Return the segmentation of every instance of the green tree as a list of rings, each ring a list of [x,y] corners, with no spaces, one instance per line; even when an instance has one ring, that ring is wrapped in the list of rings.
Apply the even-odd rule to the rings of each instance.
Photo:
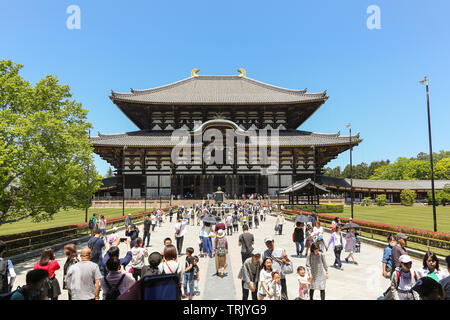
[[[400,197],[402,205],[408,206],[412,206],[414,203],[417,196],[415,191],[409,189],[405,189],[401,191]]]
[[[385,206],[386,204],[386,194],[380,194],[376,196],[376,200],[375,200],[378,206]]]
[[[87,132],[91,125],[86,122],[87,110],[83,109],[81,103],[72,100],[69,86],[59,84],[57,78],[51,75],[45,77],[33,86],[18,74],[23,66],[4,59],[0,63],[0,225],[21,220],[30,217],[35,221],[48,220],[61,209],[74,208],[84,208],[89,206],[89,200],[100,185],[101,177],[96,171],[93,164],[92,149]]]
[[[448,158],[444,158],[437,162],[434,168],[435,173],[435,177],[436,179],[445,180],[450,180],[450,157]]]

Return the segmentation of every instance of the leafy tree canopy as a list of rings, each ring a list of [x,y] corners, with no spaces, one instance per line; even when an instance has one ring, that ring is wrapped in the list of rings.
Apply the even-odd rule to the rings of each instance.
[[[42,79],[34,86],[20,76],[19,71],[24,66],[8,60],[0,60],[0,224],[18,221],[31,216],[33,221],[48,220],[61,209],[74,208],[83,208],[89,206],[88,202],[101,183],[101,177],[97,172],[93,164],[92,149],[87,132],[92,125],[86,121],[87,112],[80,103],[73,100],[69,86],[60,84],[55,76],[49,75]]]

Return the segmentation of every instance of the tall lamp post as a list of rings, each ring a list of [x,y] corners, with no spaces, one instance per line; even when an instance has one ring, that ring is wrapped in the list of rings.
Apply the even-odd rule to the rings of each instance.
[[[437,229],[435,196],[434,179],[433,158],[432,144],[431,127],[430,111],[429,94],[429,87],[428,78],[425,76],[423,80],[419,82],[426,85],[427,104],[428,124],[429,145],[430,153],[431,176],[432,195],[433,207],[433,216],[434,230],[436,233]]]
[[[351,129],[351,125],[350,123],[345,126],[348,128],[349,128],[350,148],[350,171],[351,189],[351,217],[353,220],[353,207],[354,197],[353,188],[352,169],[352,140]]]

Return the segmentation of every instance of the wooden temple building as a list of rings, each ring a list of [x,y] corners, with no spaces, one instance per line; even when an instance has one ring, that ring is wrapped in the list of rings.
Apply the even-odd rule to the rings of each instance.
[[[198,69],[194,69],[188,78],[159,87],[142,90],[131,89],[129,93],[112,92],[110,99],[140,130],[117,134],[99,134],[91,139],[95,152],[115,168],[117,188],[127,198],[184,197],[188,195],[196,199],[203,199],[221,187],[224,192],[232,195],[257,194],[276,196],[280,190],[298,181],[310,178],[320,184],[324,166],[331,160],[350,148],[350,137],[337,134],[325,134],[296,130],[328,100],[327,92],[309,93],[305,90],[292,90],[264,83],[247,77],[244,69],[239,69],[240,74],[228,76],[208,75],[197,75]],[[235,146],[223,154],[231,155],[233,161],[219,164],[200,162],[174,163],[171,158],[172,150],[177,144],[171,137],[175,129],[186,129],[188,140],[210,128],[222,131],[229,129],[242,132],[250,130],[279,129],[278,149],[279,167],[277,172],[271,175],[261,174],[262,166],[248,161],[252,145],[248,139],[244,142],[245,151]],[[359,134],[351,137],[351,142],[354,147],[362,141]],[[208,141],[201,141],[201,151],[208,146]],[[199,149],[192,148],[191,158],[194,158]]]

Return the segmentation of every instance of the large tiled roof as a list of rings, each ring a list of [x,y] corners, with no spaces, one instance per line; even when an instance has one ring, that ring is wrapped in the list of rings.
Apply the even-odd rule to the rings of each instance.
[[[177,144],[177,141],[171,141],[171,131],[135,131],[119,134],[107,134],[109,135],[100,134],[96,137],[91,137],[91,141],[94,146],[117,146],[142,147],[173,146]],[[349,144],[349,136],[342,136],[338,133],[334,134],[324,134],[295,130],[279,130],[279,146],[317,146],[340,145]],[[362,141],[358,135],[352,136],[352,144],[355,145]]]
[[[198,75],[159,87],[143,90],[139,90],[131,89],[131,93],[120,93],[112,91],[111,99],[114,101],[120,101],[136,103],[157,104],[267,104],[296,103],[318,101],[324,101],[328,98],[325,91],[320,93],[307,93],[306,90],[295,90],[287,89],[267,84],[250,78],[238,76],[206,76]]]
[[[328,191],[326,188],[319,184],[314,182],[311,178],[308,178],[308,179],[295,182],[295,183],[288,187],[281,190],[280,189],[280,194],[284,194],[293,193],[300,191],[306,187],[310,187],[311,188],[315,186],[318,193],[328,193]]]
[[[353,188],[371,189],[404,190],[402,189],[421,190],[431,190],[431,180],[373,180],[357,179],[353,179]],[[344,178],[338,178],[332,177],[322,176],[322,183],[331,186],[350,187],[351,183],[350,179]],[[435,180],[435,189],[439,190],[443,188],[445,184],[450,184],[450,180]]]

